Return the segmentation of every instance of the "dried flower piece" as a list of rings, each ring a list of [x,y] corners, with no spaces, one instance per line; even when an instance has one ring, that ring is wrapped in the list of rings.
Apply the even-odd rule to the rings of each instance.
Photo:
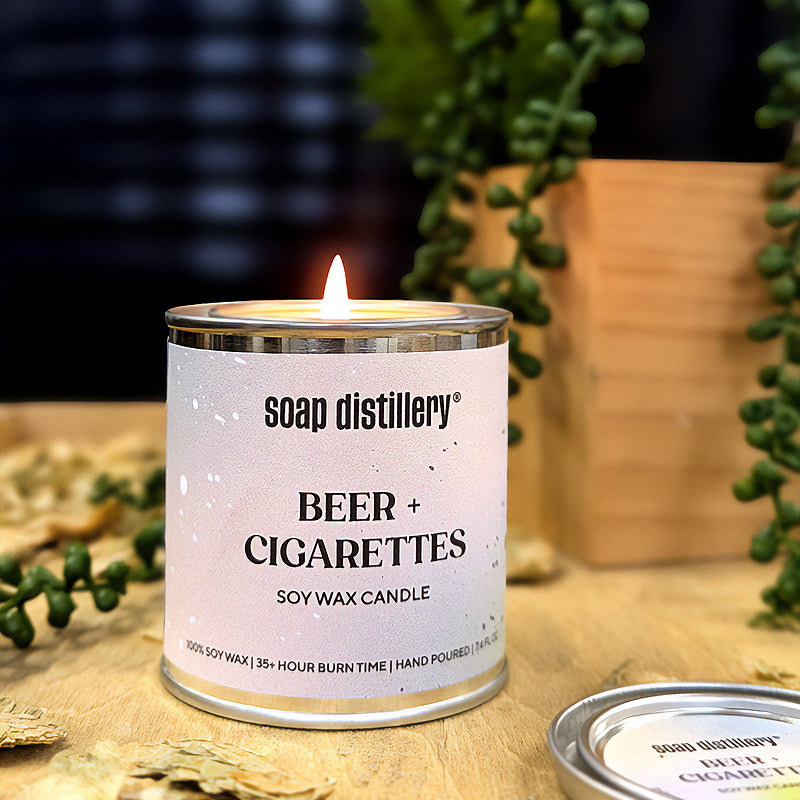
[[[626,686],[655,683],[676,682],[678,678],[636,666],[634,659],[626,659],[613,670],[600,686],[600,690],[604,691]]]
[[[55,723],[43,719],[44,709],[17,703],[12,698],[0,698],[0,748],[9,748],[22,745],[49,744],[56,742],[65,736],[65,732]]]
[[[51,760],[48,772],[23,788],[19,800],[186,800],[322,800],[333,791],[333,781],[329,780],[320,785],[298,779],[275,767],[263,757],[238,747],[206,741],[165,742],[153,745],[128,744],[122,747],[115,742],[100,741],[86,754],[60,753]]]
[[[137,768],[131,772],[131,777],[122,788],[118,800],[136,800],[141,797],[169,800],[195,800],[197,788],[207,794],[242,800],[277,800],[281,798],[293,798],[297,800],[319,800],[328,796],[333,789],[333,781],[329,780],[321,785],[298,779],[277,768],[264,758],[252,752],[230,745],[221,745],[208,741],[184,741],[175,743],[169,742],[147,747],[136,760]],[[162,794],[152,794],[153,789],[162,788],[170,790]],[[136,779],[145,779],[147,783],[137,786]]]
[[[525,532],[513,527],[509,527],[506,543],[506,572],[508,581],[524,581],[533,582],[543,580],[553,575],[556,570],[556,555],[553,547],[542,539],[526,537]]]
[[[68,751],[57,754],[51,761],[47,771],[35,780],[24,787],[22,793],[14,796],[14,800],[54,800],[115,800],[119,788],[128,770],[132,767],[132,763],[124,758],[120,747],[116,742],[102,741],[96,744],[88,754],[78,754]]]
[[[760,681],[764,681],[784,687],[793,689],[800,690],[800,676],[793,672],[787,671],[780,667],[766,663],[760,660],[756,660],[753,664],[753,674],[756,679]]]

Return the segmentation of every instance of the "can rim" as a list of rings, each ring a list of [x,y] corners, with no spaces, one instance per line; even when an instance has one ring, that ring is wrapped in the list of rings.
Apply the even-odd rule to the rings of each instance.
[[[513,315],[505,309],[473,304],[424,301],[406,301],[388,300],[352,301],[356,311],[393,311],[401,302],[409,311],[409,315],[391,314],[377,318],[356,315],[351,319],[333,319],[315,318],[311,313],[319,308],[319,301],[297,300],[258,300],[254,301],[232,301],[180,306],[169,309],[165,316],[168,327],[189,330],[233,331],[253,334],[278,331],[307,332],[410,331],[440,329],[472,332],[500,327],[508,323]]]
[[[606,767],[593,751],[591,739],[591,726],[599,720],[610,721],[608,715],[616,711],[624,718],[625,711],[659,704],[679,708],[679,697],[702,698],[707,702],[709,697],[726,698],[734,705],[747,699],[753,712],[759,707],[768,708],[770,703],[786,702],[799,710],[792,718],[800,719],[800,693],[792,690],[758,685],[723,683],[676,683],[637,685],[610,690],[584,698],[562,710],[554,719],[548,731],[548,741],[559,782],[568,796],[588,800],[663,800],[664,795],[628,780]]]

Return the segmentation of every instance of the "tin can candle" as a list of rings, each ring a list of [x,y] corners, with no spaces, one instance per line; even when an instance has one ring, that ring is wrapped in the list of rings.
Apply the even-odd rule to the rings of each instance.
[[[169,310],[166,610],[162,675],[169,690],[188,703],[223,716],[281,726],[320,728],[368,728],[424,721],[471,708],[496,694],[507,680],[504,633],[508,311],[459,304],[349,300],[338,310],[325,301],[262,301],[179,307]]]

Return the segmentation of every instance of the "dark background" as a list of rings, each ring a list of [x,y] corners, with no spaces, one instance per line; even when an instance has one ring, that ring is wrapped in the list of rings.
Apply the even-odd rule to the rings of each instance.
[[[415,226],[426,188],[411,176],[409,160],[398,144],[366,141],[363,136],[376,110],[356,101],[357,74],[368,66],[361,50],[366,12],[357,0],[194,0],[181,2],[118,0],[5,0],[0,25],[0,212],[3,236],[0,270],[0,321],[3,333],[0,397],[4,400],[57,399],[162,399],[165,381],[165,309],[175,305],[226,300],[320,296],[328,263],[337,251],[345,257],[353,297],[395,297],[419,241]],[[753,0],[655,0],[644,36],[648,50],[643,64],[609,71],[584,93],[585,104],[599,116],[593,151],[600,157],[751,161],[780,159],[787,132],[762,132],[753,125],[753,112],[764,102],[769,84],[756,68],[757,54],[783,35],[781,20]]]

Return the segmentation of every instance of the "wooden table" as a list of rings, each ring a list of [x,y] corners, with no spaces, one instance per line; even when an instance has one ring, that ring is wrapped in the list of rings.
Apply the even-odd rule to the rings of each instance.
[[[236,744],[268,755],[276,765],[312,780],[336,779],[334,798],[481,798],[563,798],[549,760],[545,731],[559,709],[597,690],[618,666],[630,659],[623,681],[633,683],[659,678],[766,683],[764,666],[796,674],[800,672],[800,637],[794,632],[749,629],[746,622],[758,606],[758,593],[776,571],[743,560],[672,567],[594,570],[567,561],[557,576],[544,584],[508,587],[507,622],[511,682],[501,694],[482,707],[442,720],[402,728],[341,732],[287,730],[237,722],[203,713],[178,701],[162,688],[157,674],[161,645],[156,639],[162,616],[163,584],[132,586],[120,607],[106,616],[93,610],[84,597],[67,630],[51,631],[44,621],[43,603],[35,601],[37,640],[26,653],[3,641],[0,645],[0,684],[3,693],[26,703],[47,707],[69,732],[65,744],[0,751],[0,796],[9,797],[41,770],[61,747],[86,753],[98,740],[111,739],[121,743],[198,738]],[[786,679],[786,685],[798,688],[796,677]]]

